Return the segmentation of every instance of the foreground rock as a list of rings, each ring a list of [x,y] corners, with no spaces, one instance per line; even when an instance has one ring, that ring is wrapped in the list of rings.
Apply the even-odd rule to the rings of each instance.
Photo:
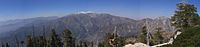
[[[125,45],[124,47],[151,47],[143,43],[135,43],[134,45],[130,44]]]

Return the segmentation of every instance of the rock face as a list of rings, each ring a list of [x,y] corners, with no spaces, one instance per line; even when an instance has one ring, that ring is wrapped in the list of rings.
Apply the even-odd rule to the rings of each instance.
[[[24,26],[17,26],[17,28],[11,31],[5,31],[7,32],[2,31],[0,33],[3,32],[0,35],[0,40],[14,40],[15,36],[16,37],[20,40],[24,40],[27,34],[28,35],[35,34],[36,36],[43,35],[43,33],[47,33],[44,35],[49,36],[49,31],[50,33],[51,29],[55,29],[58,33],[59,35],[64,29],[68,29],[72,31],[73,35],[77,40],[77,41],[82,40],[97,42],[98,41],[102,41],[106,33],[111,33],[113,32],[115,27],[117,27],[116,30],[120,37],[121,36],[136,36],[140,33],[141,29],[141,27],[145,25],[145,24],[149,27],[148,30],[150,32],[154,32],[155,30],[155,28],[159,27],[163,28],[162,30],[167,32],[171,32],[173,29],[174,28],[170,26],[170,22],[169,18],[161,17],[163,18],[152,19],[148,19],[136,20],[128,18],[122,17],[114,16],[110,14],[102,13],[79,13],[77,14],[71,14],[63,17],[57,18],[58,17],[42,18],[36,18],[28,19],[31,21],[27,22],[24,22],[28,20],[27,19],[21,20],[15,20],[18,21],[23,21],[21,22],[17,22],[12,24],[12,26],[15,26],[19,24],[21,24]],[[0,23],[0,30],[2,30],[4,25],[4,23]],[[148,23],[147,25],[145,21],[148,21]],[[9,25],[5,26],[8,27],[9,27]],[[44,20],[47,19],[49,20]],[[7,21],[10,22],[12,21]],[[9,30],[8,28],[7,30]],[[25,23],[27,24],[24,24]],[[2,35],[3,34],[5,35]]]
[[[122,47],[151,47],[143,43],[135,43],[134,45],[130,44],[128,44]]]

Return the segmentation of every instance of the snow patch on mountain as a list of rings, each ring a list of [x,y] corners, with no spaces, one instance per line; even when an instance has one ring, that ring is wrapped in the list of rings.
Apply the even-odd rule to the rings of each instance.
[[[85,14],[92,13],[96,13],[92,11],[82,11],[77,13]]]

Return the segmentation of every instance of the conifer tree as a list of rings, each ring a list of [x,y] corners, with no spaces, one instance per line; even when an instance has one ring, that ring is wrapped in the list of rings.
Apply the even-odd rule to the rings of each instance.
[[[83,42],[83,47],[88,47],[87,42]]]
[[[16,46],[19,47],[19,41],[15,35]]]
[[[63,42],[63,46],[66,47],[75,47],[75,45],[72,35],[71,31],[67,29],[66,28],[62,34]]]
[[[39,42],[38,43],[38,47],[46,47],[46,43],[47,43],[45,38],[43,36],[39,36],[38,40]]]
[[[24,41],[19,42],[21,43],[21,47],[25,46],[24,45]]]
[[[1,42],[1,47],[5,47],[5,46],[3,42]]]
[[[48,43],[48,40],[46,38],[45,26],[43,26],[43,36],[40,36],[40,39],[43,41],[40,43],[44,44],[40,47],[47,47]]]
[[[27,43],[26,47],[33,47],[33,41],[31,36],[28,36],[27,39]]]
[[[162,36],[161,31],[162,27],[161,29],[160,27],[155,29],[158,31],[155,32],[153,38],[151,39],[151,43],[150,44],[152,45],[159,44],[163,43],[163,39],[164,39]]]
[[[49,47],[62,47],[62,45],[60,37],[56,34],[55,29],[52,29],[51,33],[50,44],[51,46]]]
[[[175,12],[174,16],[171,17],[172,25],[178,28],[186,27],[196,25],[198,22],[197,23],[199,16],[197,13],[197,9],[194,5],[183,2],[182,2],[178,4],[177,5],[177,10]]]
[[[182,2],[177,4],[177,9],[174,15],[174,16],[171,17],[172,23],[172,25],[179,29],[179,30],[176,31],[185,31],[183,32],[175,39],[174,40],[173,44],[171,45],[165,46],[168,47],[200,47],[198,46],[194,46],[197,45],[200,37],[199,37],[200,35],[197,35],[200,33],[199,26],[195,24],[200,24],[200,21],[197,20],[200,20],[199,17],[199,15],[197,13],[197,9],[193,4],[185,3],[187,2]],[[196,26],[198,27],[195,27]]]
[[[98,43],[98,47],[104,47],[104,44],[102,43]]]
[[[103,47],[111,47],[110,42],[111,38],[114,38],[111,33],[106,33],[105,40],[101,43],[105,46]]]
[[[139,37],[139,41],[143,43],[147,43],[146,36],[147,38],[147,33],[146,26],[143,26],[142,29],[141,33]]]
[[[6,47],[10,47],[8,43],[6,43]]]
[[[94,47],[94,42],[91,42],[91,47]]]

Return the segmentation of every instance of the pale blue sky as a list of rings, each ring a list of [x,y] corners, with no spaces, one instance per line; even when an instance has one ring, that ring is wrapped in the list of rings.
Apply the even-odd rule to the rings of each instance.
[[[180,2],[182,0],[0,0],[0,21],[8,20],[13,19],[19,19],[35,17],[53,16],[64,16],[71,13],[74,13],[82,11],[93,11],[99,13],[108,13],[119,16],[132,18],[133,19],[141,19],[145,17],[149,17],[152,18],[160,16],[164,16],[168,17],[173,15],[176,8],[176,4]],[[195,5],[198,9],[199,12],[200,10],[200,0],[192,0],[188,1],[188,2]]]

